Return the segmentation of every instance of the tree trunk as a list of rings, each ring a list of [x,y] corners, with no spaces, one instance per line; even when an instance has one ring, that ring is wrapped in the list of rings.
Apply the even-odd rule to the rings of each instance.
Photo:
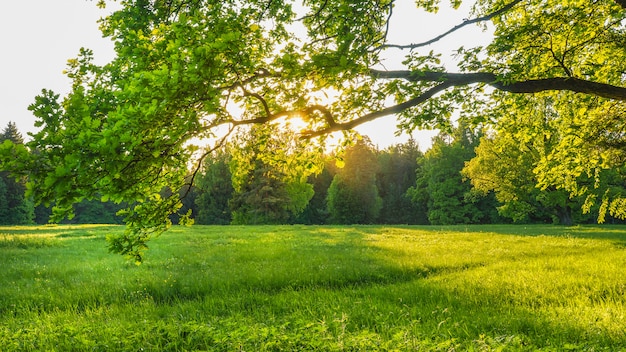
[[[557,212],[557,215],[559,219],[559,223],[562,225],[568,226],[572,226],[573,224],[572,212],[570,207],[568,206],[560,207],[560,206],[556,208]]]

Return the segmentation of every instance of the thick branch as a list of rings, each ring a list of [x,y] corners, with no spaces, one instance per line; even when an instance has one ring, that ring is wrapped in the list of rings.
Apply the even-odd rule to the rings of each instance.
[[[422,72],[416,73],[409,71],[381,71],[371,70],[374,77],[392,79],[404,79],[414,82],[442,82],[418,96],[405,102],[380,110],[370,113],[344,123],[335,122],[329,123],[328,127],[315,131],[308,131],[303,133],[304,138],[312,138],[332,132],[351,129],[359,125],[373,120],[382,117],[400,113],[405,110],[418,105],[433,97],[434,95],[451,87],[480,83],[487,84],[499,90],[515,93],[535,93],[545,91],[553,91],[566,90],[574,92],[588,94],[615,100],[626,101],[626,88],[569,77],[561,77],[530,80],[504,83],[493,73],[456,73],[434,72]]]
[[[302,110],[294,111],[288,110],[270,114],[268,105],[263,103],[266,115],[253,119],[220,121],[219,124],[225,124],[229,123],[235,126],[247,124],[256,124],[269,122],[283,117],[296,116],[310,116],[316,112],[322,114],[327,126],[319,130],[302,132],[302,136],[306,138],[312,138],[340,130],[348,130],[367,122],[386,116],[397,114],[421,104],[431,98],[436,94],[452,87],[483,83],[499,90],[517,94],[567,90],[573,92],[587,94],[619,101],[626,101],[626,88],[572,77],[558,77],[509,82],[503,82],[496,74],[488,72],[464,73],[454,73],[429,71],[425,72],[415,72],[406,70],[390,71],[371,70],[370,72],[373,77],[381,79],[402,79],[412,82],[438,82],[440,83],[416,97],[402,103],[366,114],[346,122],[338,122],[333,115],[326,107],[319,105],[314,105]],[[252,96],[265,102],[260,95],[247,92],[247,96]]]
[[[456,31],[468,25],[480,22],[488,21],[495,17],[500,15],[505,12],[509,10],[523,0],[514,0],[500,9],[489,14],[477,18],[466,20],[450,29],[444,33],[424,42],[412,44],[405,45],[401,45],[389,44],[382,45],[382,48],[414,49],[419,47],[423,47],[434,43]],[[618,1],[626,1],[626,0],[615,0]]]
[[[372,75],[379,78],[396,79],[404,79],[413,82],[423,82],[436,81],[447,82],[454,86],[459,86],[477,83],[485,83],[499,90],[515,93],[535,93],[545,91],[553,91],[566,90],[578,93],[583,93],[615,100],[626,101],[626,88],[618,86],[590,81],[571,77],[555,77],[551,78],[535,79],[513,82],[503,82],[499,80],[496,74],[487,72],[471,73],[422,72],[400,71],[384,71],[372,70]]]

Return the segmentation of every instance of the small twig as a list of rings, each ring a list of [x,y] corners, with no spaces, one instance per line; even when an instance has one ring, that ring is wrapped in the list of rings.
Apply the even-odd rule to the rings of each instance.
[[[444,33],[424,42],[412,44],[404,45],[388,44],[384,44],[380,47],[382,48],[413,49],[426,46],[434,43],[456,31],[468,25],[480,22],[487,21],[509,10],[517,4],[523,0],[514,0],[500,9],[484,16],[472,19],[468,19],[457,25],[452,28]]]
[[[324,10],[328,3],[328,0],[325,0],[324,2],[316,12],[315,14],[309,14],[295,20],[296,21],[302,21],[309,18],[313,18],[316,17],[321,14],[322,11]]]
[[[217,141],[215,145],[210,149],[206,151],[198,158],[197,164],[192,174],[189,182],[183,185],[187,185],[188,187],[185,193],[179,198],[181,201],[187,197],[190,192],[193,185],[196,177],[200,169],[205,158],[219,148],[223,146],[228,138],[234,130],[234,126],[229,129],[229,130],[221,139]]]

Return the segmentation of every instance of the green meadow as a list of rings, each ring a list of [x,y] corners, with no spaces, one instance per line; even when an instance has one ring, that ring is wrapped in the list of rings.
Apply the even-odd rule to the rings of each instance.
[[[138,266],[106,251],[106,234],[124,231],[122,226],[61,226],[35,227],[0,227],[0,351],[435,351],[626,351],[626,227],[597,226],[581,227],[532,226],[390,227],[378,226],[337,227],[329,226],[207,226],[177,227],[150,242],[145,262]]]

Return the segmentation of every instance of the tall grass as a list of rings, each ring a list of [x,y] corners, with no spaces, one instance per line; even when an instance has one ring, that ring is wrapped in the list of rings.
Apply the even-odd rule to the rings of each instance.
[[[7,351],[215,350],[220,351],[351,350],[525,351],[529,350],[626,351],[626,227],[488,226],[430,227],[316,227],[294,226],[222,227],[178,227],[151,242],[146,262],[139,267],[106,252],[105,234],[124,230],[114,226],[0,227],[0,350]]]

